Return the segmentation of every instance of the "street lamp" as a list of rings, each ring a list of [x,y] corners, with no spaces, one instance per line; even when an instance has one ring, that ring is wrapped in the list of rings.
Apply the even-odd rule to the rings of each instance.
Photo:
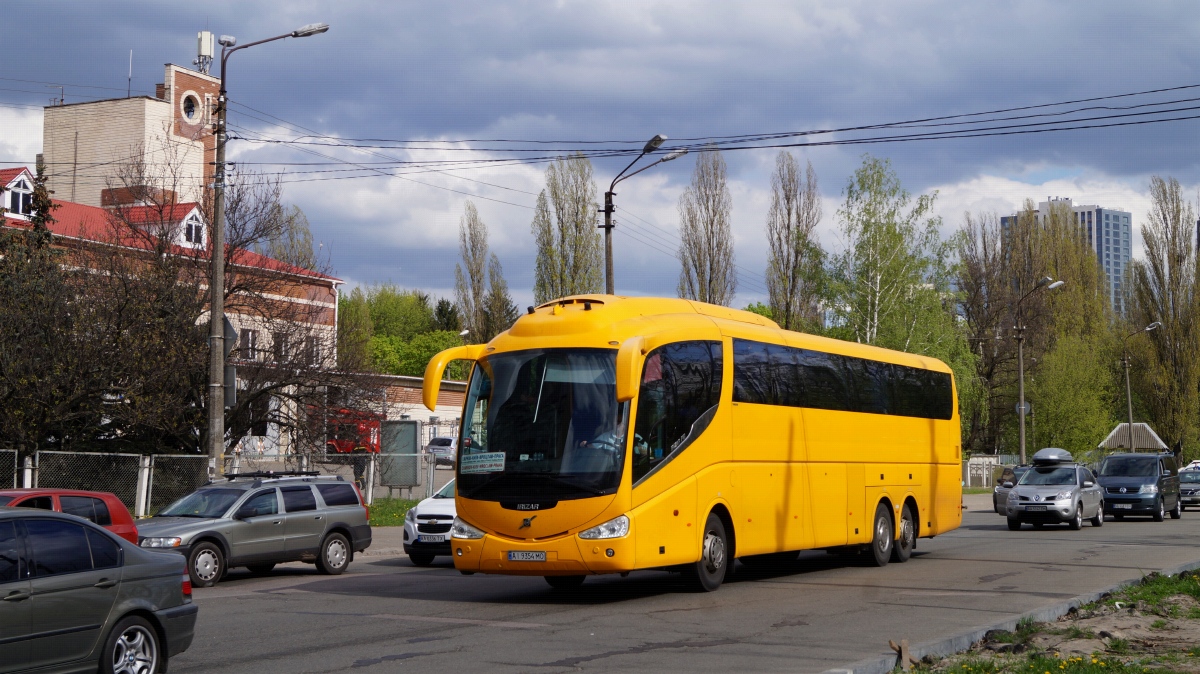
[[[1131,397],[1130,376],[1130,356],[1127,349],[1127,340],[1136,335],[1155,330],[1161,327],[1161,322],[1155,321],[1144,328],[1129,334],[1123,338],[1122,346],[1123,352],[1123,362],[1126,388],[1128,421],[1127,436],[1129,443],[1129,450],[1134,452],[1133,441],[1133,425],[1134,421]]]
[[[225,366],[224,335],[224,310],[225,222],[224,211],[225,191],[226,113],[227,109],[226,70],[229,57],[236,51],[281,39],[305,37],[326,32],[330,27],[323,23],[313,23],[288,33],[238,46],[235,36],[223,35],[218,39],[222,47],[216,135],[216,152],[213,191],[213,233],[211,237],[210,338],[210,366],[208,387],[209,477],[214,478],[223,464],[224,440],[224,370]]]
[[[1025,326],[1021,312],[1021,305],[1024,301],[1035,293],[1043,289],[1051,290],[1056,289],[1064,285],[1063,281],[1056,281],[1047,276],[1038,281],[1036,285],[1019,299],[1016,306],[1016,321],[1018,325],[1013,327],[1017,334],[1019,379],[1019,402],[1018,406],[1019,422],[1019,438],[1020,464],[1026,464],[1025,424],[1026,412],[1024,385],[1024,375],[1023,346]]]
[[[614,226],[612,222],[612,215],[615,210],[613,203],[614,190],[617,183],[661,163],[676,159],[688,153],[686,148],[674,151],[655,162],[627,175],[627,171],[644,156],[660,148],[667,137],[661,134],[657,134],[646,143],[641,153],[615,177],[610,185],[610,189],[605,193],[605,204],[602,211],[605,215],[605,224],[601,226],[605,231],[605,292],[610,295],[615,294],[613,274],[612,230]]]

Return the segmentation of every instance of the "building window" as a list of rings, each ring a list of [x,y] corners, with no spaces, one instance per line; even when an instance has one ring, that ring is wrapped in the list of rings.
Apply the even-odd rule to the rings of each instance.
[[[185,221],[185,240],[189,243],[197,245],[203,245],[204,241],[204,224],[197,215],[193,214]]]
[[[271,403],[270,396],[263,394],[251,402],[249,406],[250,426],[249,435],[256,436],[268,436],[268,425],[270,421],[270,415]]]
[[[319,367],[321,355],[319,342],[315,336],[307,336],[304,341],[304,345],[302,354],[304,364],[313,367]]]
[[[6,204],[8,212],[15,215],[30,216],[32,213],[32,187],[23,177],[13,185],[9,190],[9,196],[8,203]]]
[[[249,329],[242,329],[240,332],[239,344],[242,356],[246,360],[257,360],[259,355],[258,346],[258,331]]]
[[[289,356],[290,348],[288,341],[288,334],[284,332],[274,332],[272,335],[272,343],[275,361],[280,363],[287,362]]]

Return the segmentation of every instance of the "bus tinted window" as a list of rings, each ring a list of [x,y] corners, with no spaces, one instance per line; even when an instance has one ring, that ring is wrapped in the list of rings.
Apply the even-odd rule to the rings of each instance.
[[[644,364],[635,427],[633,477],[635,483],[691,444],[703,431],[714,414],[720,398],[723,362],[721,342],[696,341],[665,345],[649,353]]]
[[[740,402],[948,420],[953,414],[953,398],[950,374],[870,360],[742,340],[734,340],[734,402]]]

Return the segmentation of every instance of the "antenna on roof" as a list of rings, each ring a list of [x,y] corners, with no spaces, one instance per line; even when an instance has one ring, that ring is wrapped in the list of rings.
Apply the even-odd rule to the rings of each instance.
[[[197,66],[198,71],[203,74],[208,74],[213,61],[214,49],[214,34],[207,29],[198,33],[197,40],[198,40],[197,49],[198,56],[192,63]]]
[[[131,97],[131,86],[132,64],[132,55],[133,51],[131,48],[129,55],[129,65],[127,79],[127,98]]]

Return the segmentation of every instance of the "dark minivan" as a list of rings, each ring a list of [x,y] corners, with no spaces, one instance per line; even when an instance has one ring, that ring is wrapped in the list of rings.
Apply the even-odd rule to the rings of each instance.
[[[1174,456],[1168,453],[1126,453],[1110,455],[1101,462],[1097,477],[1104,490],[1104,512],[1118,520],[1127,515],[1149,515],[1156,521],[1164,521],[1167,511],[1174,520],[1180,518],[1182,510],[1181,506],[1178,469]]]

